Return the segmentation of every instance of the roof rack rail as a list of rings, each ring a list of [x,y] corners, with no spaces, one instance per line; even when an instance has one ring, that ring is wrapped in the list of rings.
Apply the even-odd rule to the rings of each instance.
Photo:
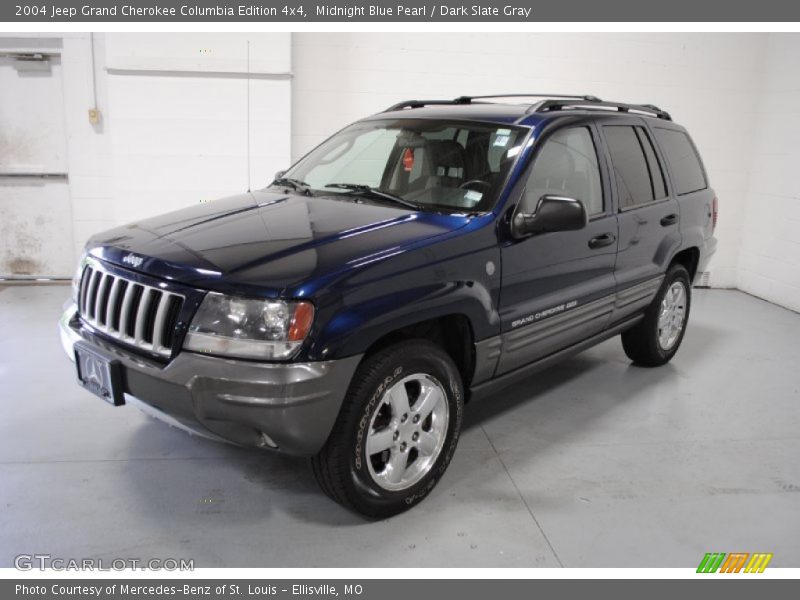
[[[391,112],[406,109],[420,108],[425,106],[434,105],[445,105],[466,104],[469,102],[458,102],[455,100],[408,100],[393,105],[384,110],[383,112]]]
[[[550,98],[557,99],[580,100],[596,102],[601,100],[595,96],[591,95],[550,94],[544,93],[513,93],[509,94],[501,94],[470,96],[461,96],[455,100],[464,103],[469,103],[474,100],[505,98]]]
[[[437,105],[458,105],[471,104],[475,101],[505,98],[545,98],[529,106],[525,113],[548,112],[569,109],[581,109],[614,111],[619,112],[644,114],[671,121],[671,115],[667,112],[652,104],[632,104],[604,101],[594,95],[578,95],[531,93],[527,94],[514,93],[474,96],[462,96],[449,100],[407,100],[391,106],[382,112],[388,112]]]
[[[598,99],[592,100],[585,100],[585,102],[575,102],[570,100],[556,99],[547,99],[533,105],[528,109],[528,113],[543,112],[549,112],[570,109],[605,110],[613,112],[634,113],[644,114],[671,121],[672,119],[669,113],[652,104],[632,104],[607,101],[602,101]]]
[[[420,108],[425,106],[434,105],[453,105],[470,104],[475,100],[499,99],[504,98],[548,98],[568,100],[580,100],[590,102],[599,102],[600,99],[591,95],[579,95],[557,94],[535,93],[526,94],[516,93],[510,94],[501,94],[470,96],[462,96],[449,100],[408,100],[393,105],[382,112],[389,112],[406,109]]]

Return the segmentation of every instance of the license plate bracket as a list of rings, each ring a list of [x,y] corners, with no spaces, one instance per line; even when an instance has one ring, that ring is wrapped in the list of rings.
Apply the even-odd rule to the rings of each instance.
[[[88,346],[79,342],[74,347],[77,377],[80,385],[107,402],[115,406],[120,406],[125,404],[124,394],[122,382],[122,369],[119,361],[106,357]]]

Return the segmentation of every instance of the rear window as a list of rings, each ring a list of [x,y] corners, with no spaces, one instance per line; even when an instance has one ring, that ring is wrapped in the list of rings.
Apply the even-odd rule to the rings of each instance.
[[[660,128],[655,128],[655,135],[671,168],[676,195],[682,195],[705,189],[708,187],[699,157],[689,137],[684,132]]]

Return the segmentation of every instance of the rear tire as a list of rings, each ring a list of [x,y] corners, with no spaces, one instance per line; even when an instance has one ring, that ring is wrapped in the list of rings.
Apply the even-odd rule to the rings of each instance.
[[[439,346],[424,340],[411,340],[392,345],[366,358],[356,371],[333,430],[323,449],[312,460],[313,471],[320,486],[327,495],[347,508],[371,518],[386,518],[409,509],[426,497],[442,477],[455,451],[463,417],[463,387],[460,374],[452,360]]]
[[[650,367],[660,366],[668,362],[676,353],[683,339],[688,321],[691,299],[691,287],[689,274],[683,265],[675,264],[668,269],[659,291],[646,311],[643,319],[632,328],[622,333],[621,337],[624,351],[628,357],[638,365]]]

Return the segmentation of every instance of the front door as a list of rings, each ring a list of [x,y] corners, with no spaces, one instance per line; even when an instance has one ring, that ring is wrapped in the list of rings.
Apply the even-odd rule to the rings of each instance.
[[[617,248],[617,218],[612,209],[605,165],[598,160],[599,142],[595,128],[589,122],[569,125],[556,131],[543,140],[524,180],[524,190],[520,195],[520,211],[533,213],[539,200],[543,195],[556,195],[579,199],[584,203],[589,219],[588,225],[582,230],[541,234],[507,242],[502,248],[502,288],[500,302],[503,343],[497,374],[508,372],[567,347],[602,331],[608,325],[615,302],[614,266]]]

